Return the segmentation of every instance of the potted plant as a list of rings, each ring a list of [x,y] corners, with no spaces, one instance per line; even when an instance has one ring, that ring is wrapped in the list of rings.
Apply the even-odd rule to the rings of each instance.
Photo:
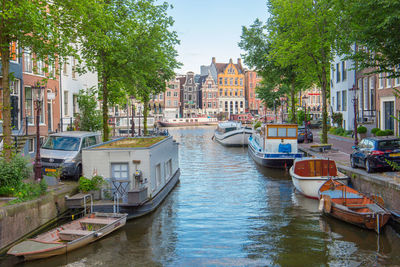
[[[374,128],[372,129],[371,130],[371,134],[374,136],[376,136],[376,133],[381,130],[378,128]]]
[[[365,126],[361,125],[357,128],[357,132],[358,134],[360,139],[364,139],[366,137],[367,129]]]
[[[98,199],[100,199],[100,190],[105,181],[102,176],[96,175],[89,179],[85,177],[81,177],[79,180],[79,190],[84,193],[88,193],[92,194],[93,198],[97,200]]]

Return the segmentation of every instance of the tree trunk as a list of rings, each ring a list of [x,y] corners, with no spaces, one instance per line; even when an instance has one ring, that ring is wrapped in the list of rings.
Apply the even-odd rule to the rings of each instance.
[[[7,161],[11,161],[11,151],[12,147],[11,138],[11,114],[10,97],[9,78],[9,74],[10,46],[3,48],[1,52],[2,68],[2,76],[3,74],[2,83],[3,92],[2,99],[2,106],[3,128],[3,155]],[[1,43],[4,44],[3,40]]]
[[[105,73],[105,71],[103,71],[102,80],[102,86],[103,104],[102,108],[103,122],[103,140],[104,142],[109,140],[109,136],[108,117],[108,89],[107,87],[108,83],[108,79]]]
[[[291,86],[291,92],[290,90],[291,96],[291,123],[297,123],[296,116],[295,93],[295,83],[296,82],[292,81]]]
[[[149,102],[148,100],[144,100],[143,118],[143,126],[144,136],[148,135],[147,121],[148,113],[148,108]]]
[[[327,87],[326,70],[324,66],[322,68],[322,82],[321,87],[322,99],[322,113],[323,117],[322,122],[322,138],[321,142],[322,144],[326,144],[328,143],[327,132],[328,131],[327,126]]]

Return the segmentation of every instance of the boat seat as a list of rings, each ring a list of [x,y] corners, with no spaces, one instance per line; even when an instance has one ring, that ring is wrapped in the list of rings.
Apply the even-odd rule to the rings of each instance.
[[[376,204],[367,204],[366,206],[372,211],[376,213],[385,213],[387,212],[378,205]]]
[[[69,229],[65,229],[67,230],[63,230],[58,233],[61,240],[67,241],[71,241],[81,237],[84,236],[89,235],[95,232],[96,231],[79,230]]]

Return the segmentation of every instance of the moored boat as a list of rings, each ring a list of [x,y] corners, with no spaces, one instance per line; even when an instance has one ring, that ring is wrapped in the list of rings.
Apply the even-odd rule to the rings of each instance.
[[[338,181],[330,179],[324,183],[319,190],[320,209],[323,213],[357,226],[371,230],[375,230],[378,234],[381,228],[385,226],[391,216],[391,213],[383,207],[383,201],[380,197],[370,198]],[[380,203],[374,201],[378,199]]]
[[[239,122],[227,121],[229,122],[225,122],[219,123],[217,128],[214,133],[214,139],[223,145],[228,146],[243,146],[248,145],[248,140],[252,133],[252,129],[244,126]]]
[[[267,124],[257,129],[249,138],[248,145],[248,152],[255,162],[263,166],[273,168],[288,168],[293,165],[293,161],[297,158],[302,158],[303,154],[298,152],[297,137],[297,124]]]
[[[191,118],[180,118],[166,119],[158,122],[163,127],[170,127],[189,126],[194,126],[209,125],[213,125],[218,124],[218,120],[217,118],[199,117],[195,117]]]
[[[22,257],[26,260],[31,260],[51,257],[52,256],[61,255],[84,246],[99,239],[124,226],[127,218],[127,214],[122,214],[116,213],[112,214],[96,213],[92,213],[84,217],[65,224],[39,235],[33,239],[29,239],[18,244],[9,249],[7,253],[16,256]]]
[[[336,165],[335,161],[327,159],[315,158],[306,158],[302,159],[296,159],[293,166],[291,167],[289,172],[292,179],[293,184],[297,191],[310,198],[318,199],[318,191],[322,184],[331,178],[342,182],[347,185],[348,180],[348,176],[338,171]]]

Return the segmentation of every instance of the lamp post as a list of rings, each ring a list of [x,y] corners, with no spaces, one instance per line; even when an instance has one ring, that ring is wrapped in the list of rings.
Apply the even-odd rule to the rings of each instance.
[[[141,116],[141,112],[142,108],[140,104],[138,107],[139,114],[138,115],[139,119],[139,123],[138,136],[141,136],[141,121],[140,120]]]
[[[32,86],[32,94],[35,90],[36,92],[35,108],[36,110],[36,154],[34,168],[35,180],[40,181],[42,178],[42,168],[40,152],[40,129],[39,125],[41,108],[42,104],[42,92],[45,88],[45,86],[40,86],[40,85],[39,81],[35,86]]]
[[[308,138],[307,131],[308,133],[307,124],[307,107],[306,100],[309,98],[305,95],[301,98],[303,99],[305,111],[304,112],[304,117],[305,133],[305,137],[304,142],[307,143],[308,143]]]
[[[131,104],[132,116],[132,121],[131,132],[131,136],[134,137],[135,131],[135,124],[134,120],[135,112],[135,106],[133,102],[133,100]]]
[[[349,91],[354,91],[354,95],[352,100],[354,107],[354,145],[357,146],[358,144],[358,137],[357,130],[358,124],[357,126],[358,108],[358,100],[357,93],[358,87],[354,84],[352,88],[349,89]]]

